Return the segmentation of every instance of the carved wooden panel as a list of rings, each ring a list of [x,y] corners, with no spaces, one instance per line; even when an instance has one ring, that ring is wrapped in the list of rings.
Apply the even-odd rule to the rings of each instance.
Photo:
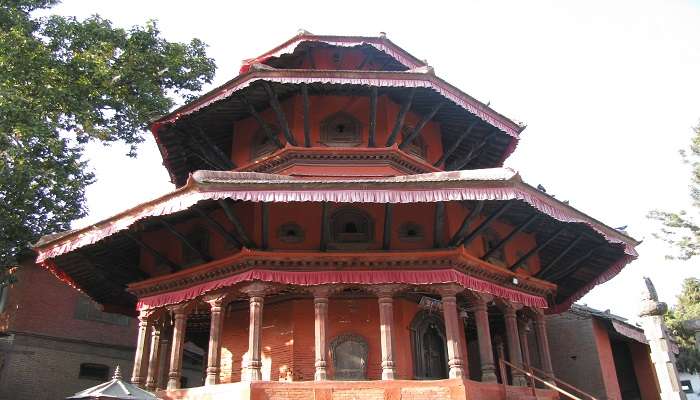
[[[277,235],[280,241],[287,243],[298,243],[303,242],[304,238],[304,232],[302,228],[298,224],[289,222],[282,225],[278,228]]]
[[[371,218],[368,214],[361,210],[349,208],[344,208],[335,211],[332,215],[330,223],[331,229],[331,241],[335,243],[369,243],[372,239],[373,226]]]
[[[416,223],[412,222],[406,222],[399,227],[399,238],[403,241],[409,242],[420,241],[424,238],[424,231],[422,226]]]
[[[416,314],[410,326],[414,365],[414,373],[415,379],[444,379],[448,377],[448,372],[445,330],[443,320],[435,313],[424,310]]]
[[[348,113],[338,112],[324,119],[321,124],[321,142],[329,146],[346,147],[358,146],[361,142],[361,123],[354,117]]]

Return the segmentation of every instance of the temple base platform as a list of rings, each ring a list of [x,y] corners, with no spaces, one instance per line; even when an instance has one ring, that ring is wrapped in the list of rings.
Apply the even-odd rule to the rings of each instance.
[[[494,383],[484,383],[476,381],[457,379],[422,381],[410,380],[376,381],[336,381],[270,382],[266,381],[252,382],[241,382],[156,392],[157,397],[167,400],[213,400],[226,399],[249,400],[466,400],[558,400],[558,393],[551,390],[537,389],[537,396],[533,396],[532,391],[529,387],[507,386],[506,394],[502,385]]]

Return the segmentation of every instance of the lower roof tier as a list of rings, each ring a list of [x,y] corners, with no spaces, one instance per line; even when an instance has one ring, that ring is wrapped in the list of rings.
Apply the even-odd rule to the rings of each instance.
[[[528,296],[538,297],[553,311],[562,311],[595,286],[611,278],[636,256],[634,239],[525,184],[513,170],[500,168],[483,170],[442,172],[372,179],[306,179],[250,172],[197,171],[183,188],[83,229],[45,237],[35,245],[38,262],[103,305],[132,311],[137,301],[155,294],[138,288],[157,288],[158,295],[184,290],[194,294],[196,285],[211,285],[219,279],[240,279],[242,265],[258,274],[276,269],[279,263],[291,263],[286,270],[319,280],[325,269],[347,269],[355,274],[405,265],[428,274],[408,284],[438,283],[426,279],[432,273],[448,274],[452,282],[478,280]],[[426,262],[449,254],[448,261]],[[212,232],[211,241],[196,226]],[[350,276],[342,274],[332,278],[340,282]],[[210,268],[229,272],[212,274]],[[202,270],[208,272],[195,279]]]

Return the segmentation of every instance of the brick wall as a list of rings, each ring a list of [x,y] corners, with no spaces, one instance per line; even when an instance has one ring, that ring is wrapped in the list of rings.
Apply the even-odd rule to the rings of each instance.
[[[101,382],[79,378],[80,366],[83,362],[110,366],[110,377],[115,366],[119,364],[125,377],[130,377],[136,340],[136,326],[134,318],[129,318],[126,326],[75,318],[76,304],[84,295],[61,282],[46,270],[29,262],[17,269],[17,282],[7,288],[7,301],[0,315],[0,331],[4,334],[0,339],[0,399],[25,400],[60,399]]]
[[[109,346],[78,341],[66,341],[43,337],[16,334],[5,338],[0,342],[0,400],[51,400],[62,399],[81,390],[102,383],[96,380],[79,378],[80,366],[84,362],[110,366],[110,377],[115,366],[120,365],[123,376],[130,376],[133,360],[133,347]]]
[[[25,332],[63,338],[75,339],[126,346],[135,346],[137,329],[135,319],[131,319],[128,326],[111,325],[103,322],[80,320],[75,318],[76,304],[79,298],[84,295],[60,281],[47,271],[32,263],[25,263],[17,270],[17,282],[10,287],[6,307],[0,315],[0,331],[8,332]]]
[[[551,353],[552,362],[555,376],[599,398],[607,398],[606,389],[603,381],[598,350],[593,325],[593,320],[589,317],[583,317],[567,313],[547,317],[547,330]]]

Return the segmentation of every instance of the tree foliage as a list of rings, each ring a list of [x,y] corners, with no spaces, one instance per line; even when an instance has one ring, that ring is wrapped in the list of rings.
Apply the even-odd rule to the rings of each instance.
[[[38,17],[36,11],[50,9],[58,0],[0,0],[0,267],[15,264],[17,254],[42,235],[68,229],[70,222],[86,214],[85,187],[95,180],[84,159],[84,145],[91,140],[107,143],[120,142],[130,145],[129,155],[134,155],[137,144],[143,141],[148,120],[170,111],[177,98],[189,99],[213,79],[215,63],[205,55],[206,45],[196,38],[186,43],[169,42],[162,37],[154,21],[127,29],[116,27],[108,20],[96,15],[84,20],[56,15]]]
[[[690,332],[683,324],[687,320],[700,319],[700,279],[694,278],[688,278],[684,281],[681,293],[678,297],[678,301],[676,306],[669,310],[665,316],[666,323],[677,340],[680,352],[677,361],[677,367],[681,370],[691,373],[700,372],[700,353],[696,346],[694,332]]]
[[[687,260],[700,253],[700,226],[693,216],[697,211],[690,213],[684,210],[674,212],[656,210],[649,212],[649,217],[658,220],[662,223],[661,233],[655,234],[655,237],[659,238],[672,245],[675,254],[669,254],[667,257],[672,259],[675,258]],[[691,166],[692,170],[690,192],[694,208],[700,208],[700,123],[694,130],[694,134],[689,149],[681,151],[681,155],[686,163]]]

